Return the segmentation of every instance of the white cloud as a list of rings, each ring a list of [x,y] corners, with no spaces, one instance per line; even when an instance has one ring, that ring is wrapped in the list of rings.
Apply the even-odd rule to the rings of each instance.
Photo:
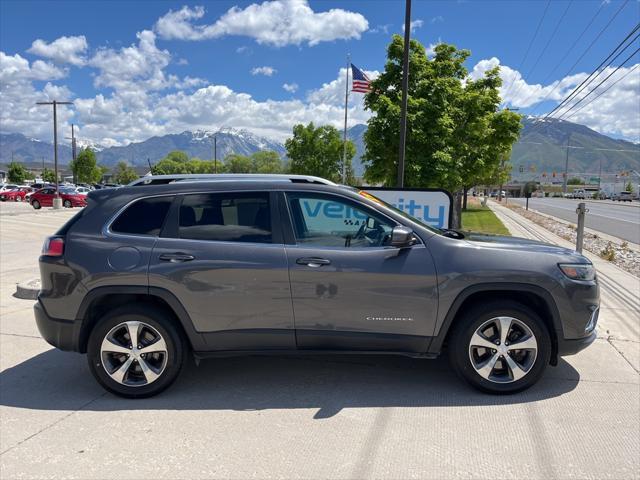
[[[433,24],[440,23],[444,23],[444,17],[440,15],[439,15],[430,19],[430,23]]]
[[[249,55],[252,54],[252,50],[250,47],[246,46],[241,46],[237,48],[236,49],[236,53],[241,54],[245,54]]]
[[[437,43],[432,43],[428,45],[425,49],[425,52],[428,57],[432,57],[435,56],[435,47],[442,43],[442,41],[439,37]]]
[[[640,141],[640,115],[638,114],[640,93],[640,69],[632,72],[592,103],[587,103],[629,72],[632,67],[623,67],[591,95],[570,112],[566,112],[573,104],[573,100],[552,116],[556,117],[566,113],[562,118],[572,122],[583,124],[603,134],[620,136],[635,142]],[[518,108],[529,108],[548,101],[558,104],[568,96],[588,75],[587,73],[577,73],[545,85],[527,83],[519,72],[501,64],[498,58],[493,58],[479,61],[470,72],[470,77],[474,79],[480,78],[486,71],[500,65],[500,73],[503,83],[500,92],[504,104]],[[584,90],[575,98],[576,103],[594,87],[615,69],[608,66],[591,86]]]
[[[421,19],[416,19],[415,21],[411,21],[410,24],[410,30],[412,34],[416,29],[420,28],[424,25],[424,21]],[[403,32],[405,29],[404,24],[403,22],[402,28]]]
[[[202,19],[205,13],[204,7],[198,6],[192,8],[185,6],[176,12],[171,10],[157,21],[155,29],[163,39],[200,40],[216,38],[228,35],[247,36],[253,38],[259,43],[280,47],[288,45],[300,45],[306,43],[312,46],[324,41],[330,41],[341,39],[360,38],[362,33],[368,29],[368,22],[363,15],[341,9],[334,9],[317,13],[313,11],[306,0],[271,0],[260,4],[254,3],[245,8],[233,7],[212,24],[194,24],[193,22]]]
[[[270,66],[263,66],[259,67],[255,67],[251,70],[251,74],[255,76],[256,75],[262,75],[270,77],[274,75],[277,71],[276,69]]]
[[[282,86],[282,88],[286,91],[290,93],[295,93],[298,89],[299,87],[297,83],[284,83]]]
[[[500,93],[504,103],[517,108],[526,108],[537,104],[544,100],[555,101],[560,101],[588,75],[584,73],[581,73],[569,76],[545,86],[538,84],[528,84],[519,72],[505,65],[501,65],[499,59],[494,58],[482,60],[475,65],[470,73],[471,79],[477,79],[483,76],[486,71],[500,65],[500,75],[503,81]]]
[[[189,65],[189,64],[188,60],[184,58],[181,58],[176,61],[177,66],[178,65],[181,66],[185,66]]]
[[[381,24],[367,31],[370,33],[375,34],[379,33],[388,34],[390,30],[390,27],[392,27],[392,24]]]
[[[43,81],[60,79],[66,76],[66,72],[51,64],[38,59],[29,66],[29,61],[18,54],[10,56],[0,50],[0,83],[14,83],[27,80],[39,80]]]
[[[27,51],[32,54],[51,59],[56,62],[61,63],[68,63],[77,66],[81,66],[85,64],[86,60],[84,56],[88,46],[85,36],[63,36],[50,43],[48,43],[41,39],[35,40]]]

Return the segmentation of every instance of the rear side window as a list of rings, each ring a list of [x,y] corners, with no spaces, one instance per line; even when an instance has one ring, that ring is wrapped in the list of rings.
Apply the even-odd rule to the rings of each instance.
[[[270,213],[269,196],[268,192],[230,192],[228,193],[202,194],[185,195],[180,208],[178,234],[179,238],[200,240],[265,243],[272,243],[272,231]]]
[[[168,196],[166,197],[156,197],[144,199],[137,201],[128,207],[111,225],[111,231],[118,233],[140,235],[149,235],[158,236],[162,228],[164,221],[174,197]]]

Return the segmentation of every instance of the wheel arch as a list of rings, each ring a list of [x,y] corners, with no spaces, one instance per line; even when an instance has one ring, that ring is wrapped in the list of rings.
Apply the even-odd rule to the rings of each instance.
[[[195,330],[188,314],[179,300],[170,292],[162,288],[138,286],[114,286],[112,287],[99,287],[92,290],[86,295],[78,311],[76,319],[79,326],[78,339],[78,351],[86,354],[89,335],[98,321],[104,314],[113,309],[134,302],[138,304],[143,303],[153,305],[167,311],[173,318],[177,327],[182,331],[193,351],[206,350],[203,336]]]
[[[427,353],[438,354],[446,343],[456,319],[460,314],[474,305],[499,300],[511,300],[522,304],[536,312],[545,323],[551,337],[552,349],[551,364],[556,366],[558,355],[558,336],[562,329],[559,312],[552,295],[545,289],[536,285],[521,283],[496,283],[472,285],[466,288],[461,292],[452,303],[446,315],[440,330],[430,343]]]

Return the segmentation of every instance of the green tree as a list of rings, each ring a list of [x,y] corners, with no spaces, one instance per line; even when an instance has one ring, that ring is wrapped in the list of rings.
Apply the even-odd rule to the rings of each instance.
[[[124,185],[128,184],[135,180],[139,178],[139,176],[133,168],[128,165],[125,161],[119,161],[114,171],[114,176],[116,183]]]
[[[27,171],[23,165],[19,162],[11,161],[8,166],[8,170],[7,174],[9,182],[20,184],[24,182],[27,177]]]
[[[185,163],[189,161],[188,155],[184,152],[179,150],[174,150],[176,151],[171,151],[165,158],[169,160],[181,163]]]
[[[228,154],[224,161],[226,169],[229,173],[252,173],[253,169],[253,163],[251,158],[243,155],[235,154]]]
[[[345,146],[338,130],[332,126],[320,126],[316,128],[312,122],[305,126],[301,124],[295,125],[293,129],[293,136],[284,143],[290,160],[289,167],[291,173],[298,174],[315,175],[333,181],[339,182],[342,178],[343,153]],[[353,183],[353,171],[351,167],[351,162],[356,151],[354,143],[347,140],[346,149],[346,158],[347,184]]]
[[[626,182],[625,191],[630,192],[628,193],[633,193],[634,191],[633,186],[631,181]]]
[[[581,179],[577,177],[571,177],[567,182],[568,185],[582,185],[583,183],[582,179]]]
[[[451,45],[441,44],[436,47],[434,58],[428,59],[424,47],[413,39],[410,44],[410,68],[407,116],[407,139],[405,159],[405,185],[409,187],[441,187],[453,193],[467,189],[483,179],[505,171],[504,157],[510,153],[512,144],[517,140],[521,127],[520,116],[508,110],[498,111],[500,103],[499,90],[501,83],[498,68],[487,71],[481,78],[470,78],[464,64],[471,52],[459,49]],[[373,183],[396,185],[402,70],[403,39],[395,34],[387,50],[387,60],[384,71],[372,84],[372,90],[365,98],[365,107],[373,112],[364,138],[366,147],[364,158],[366,180]]]
[[[103,169],[97,165],[95,154],[92,149],[87,147],[81,150],[77,156],[76,160],[71,162],[70,166],[75,178],[78,183],[95,183],[99,181],[103,174]]]
[[[55,183],[56,181],[55,172],[45,167],[42,172],[41,175],[43,181],[46,182],[51,183]]]
[[[258,151],[251,155],[252,167],[252,171],[256,173],[273,174],[280,173],[283,171],[283,167],[281,159],[278,153],[273,151]]]

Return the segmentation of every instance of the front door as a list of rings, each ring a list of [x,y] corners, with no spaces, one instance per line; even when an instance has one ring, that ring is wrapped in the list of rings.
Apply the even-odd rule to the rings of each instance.
[[[434,333],[437,310],[437,292],[435,266],[428,250],[421,241],[410,248],[400,249],[387,246],[391,231],[397,222],[349,198],[333,194],[302,192],[285,193],[287,209],[293,228],[295,244],[286,246],[290,276],[298,347],[354,350],[425,351],[428,339]]]
[[[211,350],[295,349],[295,339],[289,281],[285,253],[279,229],[272,229],[272,218],[279,214],[273,210],[270,192],[219,192],[184,195],[178,198],[170,213],[165,227],[153,250],[149,271],[149,286],[166,289],[176,296],[188,313],[196,330],[202,334]]]

